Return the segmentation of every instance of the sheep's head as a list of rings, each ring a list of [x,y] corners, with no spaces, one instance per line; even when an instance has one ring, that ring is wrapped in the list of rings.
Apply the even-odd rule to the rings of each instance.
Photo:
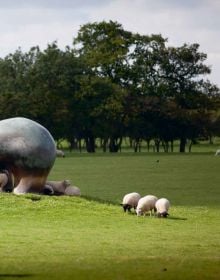
[[[64,180],[63,183],[64,186],[67,187],[71,185],[71,184],[70,180]]]
[[[158,217],[161,218],[167,218],[168,215],[170,215],[166,212],[161,212],[163,213],[158,213]]]
[[[54,190],[53,190],[52,186],[48,185],[45,185],[43,190],[43,194],[48,195],[53,195],[54,194]]]
[[[142,216],[143,214],[142,210],[140,209],[136,209],[137,216]]]
[[[125,213],[127,210],[130,212],[132,207],[132,206],[128,204],[119,204],[123,207]]]

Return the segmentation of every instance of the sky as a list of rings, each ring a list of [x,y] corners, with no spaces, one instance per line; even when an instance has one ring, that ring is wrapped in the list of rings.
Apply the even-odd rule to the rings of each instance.
[[[189,44],[198,43],[200,46],[199,51],[206,53],[208,57],[206,61],[207,65],[211,66],[212,73],[206,77],[209,80],[220,87],[220,0],[0,0],[0,57],[3,58],[10,53],[12,53],[20,47],[22,51],[27,52],[32,46],[39,46],[42,50],[46,48],[48,44],[56,41],[60,49],[64,49],[67,46],[72,46],[73,38],[76,37],[81,25],[88,23],[113,20],[121,24],[125,30],[145,35],[159,34],[168,39],[168,45],[179,47],[185,43]]]

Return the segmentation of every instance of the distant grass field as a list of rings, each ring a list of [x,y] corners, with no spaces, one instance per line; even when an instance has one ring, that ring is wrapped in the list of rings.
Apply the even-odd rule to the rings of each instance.
[[[159,197],[165,196],[169,198],[174,205],[211,206],[219,206],[220,198],[220,157],[216,157],[208,154],[163,154],[154,154],[142,153],[138,154],[130,153],[123,153],[119,154],[96,154],[92,155],[86,154],[72,154],[63,159],[57,159],[56,163],[51,173],[49,178],[57,180],[64,179],[70,179],[72,183],[80,187],[84,196],[90,196],[95,199],[99,199],[119,204],[123,195],[127,192],[137,191],[142,195],[152,193]]]
[[[11,194],[0,194],[0,240],[0,279],[110,279],[126,280],[134,279],[219,279],[220,271],[220,157],[214,157],[212,153],[197,153],[189,154],[150,154],[146,153],[136,154],[132,153],[110,154],[87,154],[69,153],[66,158],[57,158],[49,178],[55,180],[69,179],[81,189],[82,197],[51,197],[35,195],[16,196]],[[166,197],[172,202],[169,219],[160,219],[152,217],[138,217],[133,214],[125,214],[119,204],[124,194],[135,190],[142,195],[154,194],[160,197]]]

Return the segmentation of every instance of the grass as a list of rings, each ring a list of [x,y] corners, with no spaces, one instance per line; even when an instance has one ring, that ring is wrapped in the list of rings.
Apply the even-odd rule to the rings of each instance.
[[[76,185],[80,187],[84,195],[93,197],[119,204],[123,195],[127,192],[137,191],[142,195],[152,193],[159,197],[166,196],[176,205],[219,205],[220,199],[220,190],[218,187],[220,180],[220,157],[214,157],[213,155],[191,154],[182,155],[162,154],[144,154],[146,153],[137,154],[131,153],[123,154],[116,155],[112,154],[107,154],[87,155],[89,154],[76,155],[58,160],[51,173],[49,178],[62,179],[69,179]]]
[[[69,179],[82,190],[83,197],[51,197],[35,195],[16,196],[11,194],[0,194],[0,211],[0,257],[1,261],[0,272],[0,279],[112,279],[126,280],[131,279],[219,279],[220,271],[220,190],[219,186],[220,178],[220,157],[215,157],[210,154],[188,154],[184,155],[174,154],[144,154],[123,153],[118,155],[104,154],[68,154],[66,158],[58,158],[50,175],[50,179],[58,180]],[[152,217],[138,217],[133,214],[125,214],[119,205],[124,194],[131,191],[136,191],[143,195],[151,193],[159,197],[164,196],[170,199],[172,205],[168,219],[159,219]]]

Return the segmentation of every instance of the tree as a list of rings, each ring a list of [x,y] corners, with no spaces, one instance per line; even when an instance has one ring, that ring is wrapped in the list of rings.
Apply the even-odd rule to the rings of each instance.
[[[160,75],[163,82],[167,87],[167,95],[175,100],[179,109],[178,117],[179,121],[180,152],[185,152],[185,148],[187,139],[187,132],[190,119],[186,116],[190,116],[190,112],[186,112],[188,111],[200,108],[201,109],[198,105],[198,101],[201,100],[201,97],[207,97],[197,90],[198,83],[203,83],[203,80],[198,78],[202,75],[210,73],[210,68],[203,63],[207,57],[207,55],[198,51],[200,45],[196,44],[188,45],[184,44],[183,46],[177,48],[171,47],[165,48],[161,56],[161,64],[160,62],[161,71]]]
[[[203,79],[204,74],[210,74],[210,68],[205,65],[206,54],[200,52],[198,44],[184,45],[180,47],[167,47],[167,39],[155,34],[150,36],[137,34],[124,30],[121,24],[111,21],[107,22],[103,21],[86,24],[81,27],[77,36],[74,40],[74,48],[66,47],[65,51],[59,49],[56,42],[50,43],[44,51],[40,51],[39,47],[32,47],[28,53],[23,53],[20,49],[0,60],[0,117],[26,116],[39,122],[49,129],[57,141],[63,138],[67,139],[73,147],[84,138],[88,152],[95,152],[95,139],[100,138],[104,151],[117,152],[120,148],[123,137],[130,137],[133,143],[135,152],[141,149],[141,140],[149,141],[154,140],[158,152],[161,144],[167,152],[175,139],[180,139],[180,152],[184,152],[188,138],[192,142],[199,137],[212,137],[216,133],[219,120],[219,89],[208,81]]]
[[[112,152],[117,152],[120,147],[120,140],[118,144],[118,139],[122,140],[123,114],[123,103],[126,92],[119,86],[118,86],[113,83],[108,79],[95,76],[88,75],[82,77],[80,85],[80,90],[78,93],[78,103],[77,119],[80,124],[81,122],[80,128],[81,134],[85,140],[88,153],[89,152],[95,152],[95,138],[98,137],[102,138],[105,146],[109,139],[109,150]],[[107,148],[104,146],[104,150]]]
[[[160,62],[161,54],[165,46],[166,40],[160,35],[154,35],[148,36],[144,35],[134,34],[133,37],[133,51],[129,55],[128,59],[129,63],[129,81],[128,85],[130,86],[132,93],[135,92],[141,95],[153,96],[157,96],[162,97],[164,90],[161,86],[160,69]]]
[[[86,62],[92,70],[94,74],[103,77],[109,78],[113,82],[121,85],[125,82],[126,78],[126,68],[128,56],[129,51],[132,44],[132,33],[124,30],[121,24],[112,21],[106,22],[105,21],[98,23],[96,22],[83,25],[80,29],[77,36],[74,41],[74,44],[77,50],[78,55],[80,55]]]
[[[8,54],[5,58],[0,60],[0,85],[1,107],[1,117],[4,118],[14,117],[18,116],[22,116],[31,118],[32,116],[30,108],[31,100],[30,102],[31,82],[29,76],[31,70],[34,64],[39,51],[39,47],[34,47],[27,53],[23,53],[20,49],[16,50],[14,54]]]
[[[92,85],[92,92],[97,91],[96,93],[102,101],[100,101],[97,112],[99,111],[100,117],[99,121],[94,122],[98,125],[98,134],[103,138],[104,150],[106,150],[106,146],[109,139],[109,150],[112,152],[116,152],[119,150],[122,139],[123,121],[123,109],[121,98],[126,90],[122,88],[126,85],[128,66],[128,55],[132,42],[132,33],[124,30],[121,24],[112,21],[108,22],[103,21],[99,23],[90,23],[85,25],[80,28],[78,35],[74,42],[77,49],[77,53],[82,60],[86,62],[90,70],[90,79],[91,83],[87,83]],[[105,79],[97,81],[97,79],[94,80],[94,76]],[[100,87],[100,82],[102,85],[102,90]],[[103,114],[107,114],[104,118]],[[117,119],[115,118],[115,114],[117,115]],[[107,127],[109,131],[105,131]]]
[[[69,131],[72,126],[72,118],[73,102],[75,94],[79,87],[78,77],[83,73],[83,68],[78,58],[76,58],[72,50],[68,48],[64,51],[62,51],[57,47],[57,43],[53,42],[44,51],[39,54],[30,74],[31,84],[32,84],[31,93],[32,107],[33,105],[34,118],[47,127],[51,132],[56,140],[69,136]]]

